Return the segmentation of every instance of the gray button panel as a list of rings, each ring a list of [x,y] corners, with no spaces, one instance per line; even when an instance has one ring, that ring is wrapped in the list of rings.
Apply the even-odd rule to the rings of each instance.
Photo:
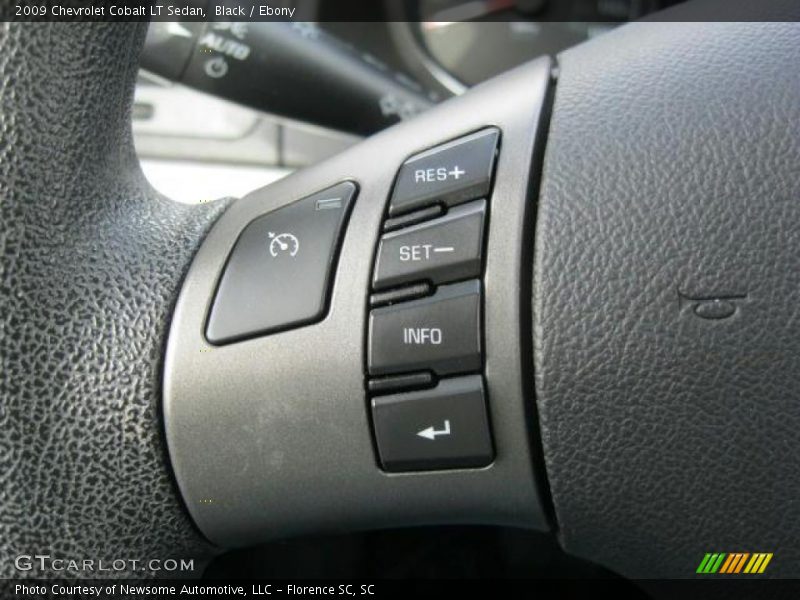
[[[434,389],[376,397],[372,401],[372,413],[380,461],[385,471],[406,471],[454,468],[481,467],[490,464],[494,456],[487,415],[482,380],[480,374],[442,380]]]
[[[245,228],[236,243],[224,271],[207,324],[206,337],[210,343],[223,344],[247,337],[290,328],[320,320],[325,314],[339,244],[357,188],[352,182],[344,182],[255,219]]]
[[[389,472],[482,467],[490,464],[494,457],[481,372],[483,364],[482,333],[482,284],[484,233],[500,134],[497,127],[489,127],[412,156],[400,168],[389,204],[388,217],[376,254],[372,281],[373,299],[390,303],[370,311],[368,330],[367,370],[373,422],[380,463]],[[432,295],[413,299],[413,293],[424,284]],[[435,388],[420,390],[423,384],[431,385],[439,378]]]
[[[372,310],[370,314],[369,330],[368,367],[371,376],[431,369],[439,376],[480,370],[482,364],[480,331],[481,311],[481,288],[479,280],[470,281],[439,287],[433,296]]]
[[[487,196],[490,190],[493,169],[500,131],[496,128],[487,128],[413,156],[404,163],[399,172],[389,206],[389,215],[393,217],[437,202],[450,206]]]
[[[379,245],[373,284],[374,289],[383,289],[418,280],[428,280],[436,284],[479,276],[481,271],[484,223],[486,200],[480,200],[451,209],[445,216],[431,220],[384,235]]]

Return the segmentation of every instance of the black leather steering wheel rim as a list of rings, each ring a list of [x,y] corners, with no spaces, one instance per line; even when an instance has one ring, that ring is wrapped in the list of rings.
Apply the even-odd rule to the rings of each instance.
[[[147,24],[118,23],[40,24],[6,23],[0,30],[0,132],[2,266],[0,448],[0,538],[4,539],[0,577],[53,576],[47,572],[16,570],[14,559],[20,555],[47,554],[66,559],[134,559],[197,558],[197,563],[212,550],[188,518],[169,470],[160,413],[163,354],[172,309],[185,272],[205,232],[224,207],[224,202],[187,206],[170,201],[153,190],[142,174],[132,143],[130,113],[140,50]],[[130,565],[114,575],[148,576]]]

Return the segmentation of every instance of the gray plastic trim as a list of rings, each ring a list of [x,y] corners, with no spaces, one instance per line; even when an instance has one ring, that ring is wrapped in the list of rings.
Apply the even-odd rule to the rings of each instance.
[[[532,231],[531,184],[539,175],[530,169],[550,76],[550,59],[542,59],[509,72],[435,108],[413,120],[391,128],[321,164],[292,175],[255,192],[233,205],[211,230],[190,269],[176,307],[168,344],[164,378],[164,408],[167,440],[176,477],[189,511],[200,529],[214,544],[239,546],[293,535],[419,524],[466,523],[498,524],[543,529],[548,527],[536,483],[526,415],[533,410],[534,397],[526,397],[522,376],[530,370],[523,361],[530,334],[519,326],[527,302],[520,277],[530,266],[530,257],[523,257],[523,233]],[[369,419],[369,404],[364,390],[365,338],[371,269],[389,194],[397,171],[408,156],[488,126],[497,126],[502,132],[490,209],[484,289],[487,400],[497,459],[486,468],[397,474],[386,474],[378,467]],[[361,187],[343,243],[327,318],[316,324],[220,347],[205,342],[202,329],[225,261],[242,229],[255,218],[347,178]]]

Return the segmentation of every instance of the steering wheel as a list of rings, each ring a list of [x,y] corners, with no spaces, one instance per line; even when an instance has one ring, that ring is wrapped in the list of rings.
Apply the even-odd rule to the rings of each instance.
[[[4,577],[65,575],[38,566],[22,571],[16,557],[41,553],[65,559],[205,559],[226,548],[292,535],[427,523],[493,523],[556,531],[565,550],[632,578],[694,577],[705,553],[771,553],[771,563],[761,576],[800,577],[800,317],[800,26],[787,22],[712,23],[688,21],[729,3],[700,1],[661,14],[662,23],[636,22],[562,53],[517,68],[355,146],[239,200],[181,206],[157,194],[144,179],[132,145],[129,114],[145,24],[6,24],[0,31],[0,231],[2,235],[0,457],[0,574]],[[764,2],[737,19],[797,18],[789,2]],[[127,561],[115,575],[153,575]],[[383,266],[401,246],[408,257]]]

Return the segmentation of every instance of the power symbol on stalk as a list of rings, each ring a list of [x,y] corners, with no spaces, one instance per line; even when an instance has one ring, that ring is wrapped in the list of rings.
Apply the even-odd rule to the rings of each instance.
[[[216,79],[222,78],[227,74],[229,67],[227,62],[224,57],[218,56],[207,60],[204,66],[204,70],[207,76]]]
[[[297,237],[290,233],[284,233],[276,234],[270,231],[268,235],[271,240],[269,246],[269,251],[272,257],[276,257],[281,254],[289,255],[291,257],[295,257],[299,250],[299,241]]]

